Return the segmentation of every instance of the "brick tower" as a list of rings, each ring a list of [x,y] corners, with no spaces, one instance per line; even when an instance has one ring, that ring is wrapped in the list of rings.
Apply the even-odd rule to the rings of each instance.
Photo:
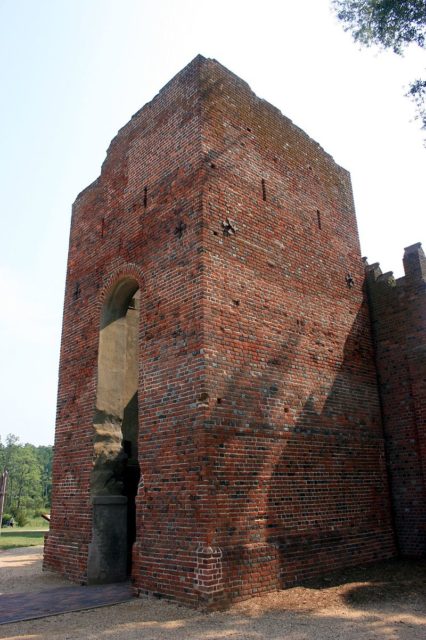
[[[136,590],[163,594],[188,603],[212,608],[309,578],[328,570],[393,556],[394,549],[380,407],[364,279],[349,175],[316,143],[275,108],[254,95],[247,84],[213,60],[198,56],[132,118],[111,143],[100,177],[79,195],[73,208],[65,300],[56,431],[51,528],[46,541],[44,565],[80,582],[107,582],[131,577]]]

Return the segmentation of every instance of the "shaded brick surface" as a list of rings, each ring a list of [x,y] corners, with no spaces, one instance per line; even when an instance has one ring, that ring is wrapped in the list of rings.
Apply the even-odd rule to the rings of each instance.
[[[420,556],[426,554],[426,258],[419,242],[405,249],[404,260],[405,276],[395,280],[392,273],[382,274],[378,262],[367,267],[368,284],[376,349],[380,393],[382,401],[388,463],[391,481],[396,534],[400,553],[407,556]]]

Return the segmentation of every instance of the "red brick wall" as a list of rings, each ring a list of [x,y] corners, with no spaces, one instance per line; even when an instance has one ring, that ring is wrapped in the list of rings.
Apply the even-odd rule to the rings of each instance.
[[[54,467],[51,529],[46,543],[45,566],[60,571],[78,582],[87,580],[87,550],[92,534],[90,494],[90,478],[93,462],[93,428],[100,315],[103,300],[122,276],[132,276],[141,287],[139,425],[139,443],[141,479],[138,497],[138,539],[135,548],[134,575],[143,574],[143,588],[171,595],[188,593],[187,598],[194,600],[193,588],[197,546],[205,539],[205,525],[198,516],[198,501],[205,483],[200,473],[200,452],[202,448],[202,419],[197,403],[205,368],[202,350],[202,328],[201,179],[202,175],[200,121],[200,98],[197,79],[200,62],[196,60],[173,80],[121,130],[111,144],[100,178],[79,195],[73,207],[64,313]],[[186,225],[182,235],[175,233],[181,222]]]
[[[93,423],[100,310],[104,298],[122,275],[132,275],[141,285],[139,425],[139,459],[142,475],[137,501],[138,517],[132,576],[137,588],[213,607],[314,576],[329,569],[390,557],[394,553],[380,412],[368,314],[349,175],[313,141],[272,106],[254,96],[247,85],[216,62],[198,57],[132,118],[111,144],[100,178],[77,198],[73,213],[64,315],[55,452],[52,524],[46,546],[45,565],[83,582],[86,578],[87,549],[91,538],[90,478],[93,460]]]
[[[203,71],[203,150],[207,159],[208,177],[203,203],[206,225],[203,239],[206,252],[205,351],[208,380],[208,416],[206,432],[211,478],[211,545],[222,550],[224,596],[238,598],[303,580],[330,569],[391,556],[394,552],[385,466],[383,437],[367,306],[363,290],[364,279],[349,175],[318,145],[270,104],[256,98],[245,83],[209,61]],[[225,231],[228,218],[235,231]]]
[[[400,554],[411,556],[419,556],[426,553],[426,331],[426,258],[419,242],[405,249],[404,262],[405,276],[396,280],[391,273],[382,274],[378,263],[367,267],[368,281],[377,358],[377,363],[383,411],[383,421],[386,437],[389,469],[391,480],[395,527]]]

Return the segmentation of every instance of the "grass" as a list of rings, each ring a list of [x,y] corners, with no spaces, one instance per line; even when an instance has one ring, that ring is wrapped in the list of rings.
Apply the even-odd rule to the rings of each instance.
[[[34,517],[29,519],[27,523],[23,528],[16,525],[13,527],[4,527],[1,529],[0,540],[0,550],[30,546],[42,545],[44,541],[44,536],[48,529],[49,523],[40,517]]]
[[[3,549],[3,550],[22,547],[42,545],[44,541],[44,536],[47,529],[39,531],[30,530],[26,528],[15,527],[13,528],[2,528],[0,538],[0,550]]]

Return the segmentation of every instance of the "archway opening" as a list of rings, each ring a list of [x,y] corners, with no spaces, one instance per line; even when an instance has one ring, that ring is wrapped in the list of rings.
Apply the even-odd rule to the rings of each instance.
[[[91,479],[91,493],[93,505],[93,533],[89,553],[88,582],[111,582],[125,579],[131,572],[131,553],[136,534],[136,511],[135,502],[140,476],[138,460],[138,405],[140,293],[137,282],[132,279],[124,279],[117,284],[104,304],[102,312],[99,341],[97,389],[94,422],[94,461]]]

